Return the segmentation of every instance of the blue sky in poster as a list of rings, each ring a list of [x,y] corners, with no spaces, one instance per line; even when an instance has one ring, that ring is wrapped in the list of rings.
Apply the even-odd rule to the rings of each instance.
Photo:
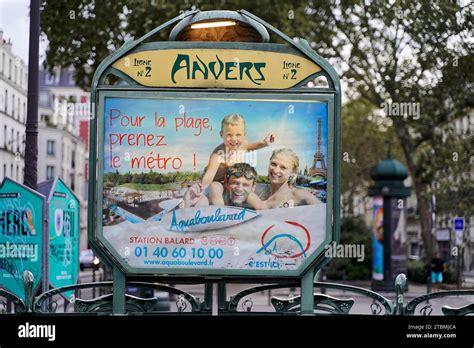
[[[120,173],[133,172],[131,173],[149,172],[149,168],[131,168],[129,158],[149,156],[171,157],[166,169],[153,169],[153,171],[166,172],[174,171],[171,164],[172,158],[180,158],[182,163],[178,171],[203,171],[214,148],[222,143],[219,133],[222,118],[231,113],[241,114],[246,120],[247,142],[262,141],[267,133],[274,132],[276,141],[268,147],[258,150],[256,169],[260,175],[266,175],[269,159],[272,151],[284,147],[293,149],[300,158],[300,168],[310,167],[317,147],[317,118],[322,118],[322,150],[327,163],[327,104],[320,102],[298,101],[285,101],[194,99],[157,99],[107,98],[105,100],[104,121],[104,172],[115,172],[116,168]],[[165,136],[161,142],[167,146],[130,146],[127,141],[127,135],[123,137],[123,143],[119,144],[119,134],[138,134],[141,133],[155,135],[153,143],[157,142],[159,136]],[[175,117],[184,117],[180,111],[185,113],[188,118],[208,118],[212,128],[205,129],[193,128],[175,127]],[[155,113],[166,119],[164,127],[155,127]],[[140,126],[130,126],[130,118],[121,118],[125,115],[131,117],[135,123],[137,116],[144,116]],[[111,167],[111,154],[120,158],[120,168]],[[119,110],[122,116],[111,120],[111,109]],[[117,116],[119,112],[113,111],[112,116]],[[194,154],[196,154],[196,164],[194,164]]]

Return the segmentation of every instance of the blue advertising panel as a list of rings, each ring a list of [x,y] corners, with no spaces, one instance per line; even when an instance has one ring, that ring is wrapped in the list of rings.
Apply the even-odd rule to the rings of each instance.
[[[45,262],[45,234],[44,225],[45,197],[23,185],[5,177],[0,188],[0,286],[25,300],[25,294],[23,282],[23,271],[30,271],[34,277],[33,289],[35,290],[40,286],[44,276]]]

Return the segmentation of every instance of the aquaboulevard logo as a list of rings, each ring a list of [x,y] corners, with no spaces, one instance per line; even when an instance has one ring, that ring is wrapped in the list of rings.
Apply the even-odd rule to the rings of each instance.
[[[261,85],[262,81],[265,81],[264,69],[266,66],[266,62],[255,62],[234,60],[230,61],[222,61],[216,53],[215,60],[204,62],[198,55],[178,54],[172,68],[171,75],[171,79],[173,83],[178,84],[177,79],[182,79],[191,80],[202,79],[206,80],[211,79],[228,81],[237,80],[247,80],[256,85]]]
[[[227,221],[245,221],[247,212],[252,212],[244,208],[238,213],[228,213],[224,212],[222,208],[218,208],[212,215],[201,216],[201,210],[197,210],[194,216],[190,219],[178,219],[176,215],[176,211],[173,212],[171,223],[169,229],[172,231],[184,231],[191,227],[198,225],[203,225],[215,223],[224,223]]]

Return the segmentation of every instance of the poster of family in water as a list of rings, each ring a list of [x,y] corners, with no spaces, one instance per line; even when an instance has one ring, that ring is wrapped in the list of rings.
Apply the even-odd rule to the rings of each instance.
[[[311,100],[234,99],[203,98],[124,98],[104,97],[103,135],[104,155],[103,160],[102,235],[132,268],[156,269],[295,270],[326,238],[326,203],[328,150],[328,103]]]

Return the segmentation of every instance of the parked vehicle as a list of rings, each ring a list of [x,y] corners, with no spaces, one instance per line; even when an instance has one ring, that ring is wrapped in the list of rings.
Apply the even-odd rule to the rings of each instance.
[[[87,249],[80,252],[79,260],[80,262],[80,270],[82,271],[87,268],[89,268],[98,267],[98,266],[100,262],[98,258],[96,257],[91,249]]]

